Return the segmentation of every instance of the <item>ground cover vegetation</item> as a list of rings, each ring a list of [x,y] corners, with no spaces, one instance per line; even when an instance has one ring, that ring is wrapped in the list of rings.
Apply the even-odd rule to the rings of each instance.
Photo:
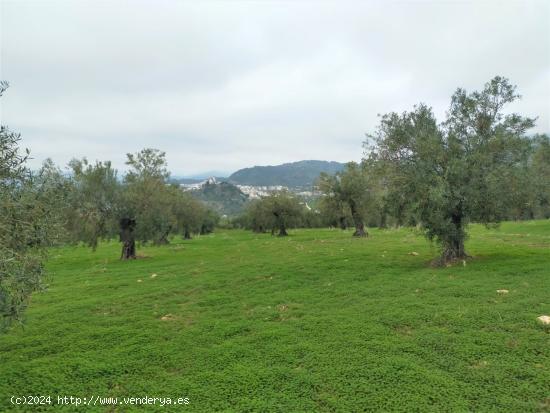
[[[118,242],[100,242],[95,253],[81,245],[53,248],[47,268],[53,277],[47,292],[35,294],[23,327],[15,326],[0,339],[0,394],[95,394],[115,397],[148,395],[190,397],[189,411],[515,411],[543,411],[549,407],[550,330],[535,320],[549,310],[550,220],[503,223],[498,230],[472,224],[466,247],[477,256],[465,265],[434,268],[429,263],[438,250],[413,229],[371,229],[369,238],[352,237],[354,229],[295,229],[288,238],[237,230],[222,230],[190,240],[178,238],[166,246],[146,245],[140,251],[148,258],[123,262],[117,259]],[[18,411],[2,396],[0,411]],[[151,408],[147,411],[182,411],[175,408]],[[90,411],[111,411],[110,407],[86,408]],[[76,411],[67,405],[51,411]],[[121,411],[143,411],[143,407],[128,407]]]

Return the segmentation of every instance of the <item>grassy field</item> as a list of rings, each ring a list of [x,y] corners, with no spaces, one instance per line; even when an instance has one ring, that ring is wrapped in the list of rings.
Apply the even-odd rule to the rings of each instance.
[[[236,231],[222,231],[188,241],[177,240],[166,247],[141,247],[142,260],[119,262],[119,243],[105,243],[94,253],[83,247],[69,247],[53,250],[48,266],[52,276],[48,290],[34,295],[23,327],[15,326],[0,339],[0,411],[94,411],[105,412],[160,411],[311,412],[400,411],[517,412],[550,410],[550,330],[537,323],[536,316],[550,313],[550,221],[505,223],[496,231],[473,225],[467,249],[475,258],[465,264],[436,270],[429,265],[438,250],[409,229],[372,231],[369,239],[352,239],[350,233],[337,230],[294,230],[287,239]],[[190,398],[188,406],[37,406],[15,407],[8,402],[10,395],[62,395],[82,397],[166,396]],[[508,295],[497,294],[497,289],[508,289]]]

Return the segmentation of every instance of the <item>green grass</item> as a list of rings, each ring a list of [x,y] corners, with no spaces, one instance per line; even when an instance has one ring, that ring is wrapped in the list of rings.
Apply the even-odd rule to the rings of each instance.
[[[473,225],[467,249],[475,258],[463,265],[437,269],[429,266],[438,250],[409,229],[372,231],[369,239],[352,239],[351,233],[337,230],[295,230],[286,239],[231,230],[159,247],[139,248],[144,259],[120,263],[118,243],[105,243],[94,253],[83,247],[69,247],[53,250],[48,266],[53,275],[48,290],[34,295],[23,326],[16,326],[0,339],[0,411],[203,411],[268,412],[442,411],[509,412],[550,410],[550,330],[536,322],[537,315],[550,314],[550,220],[537,222],[505,223],[496,231]],[[79,396],[148,396],[190,397],[188,407],[86,407],[64,406],[18,409],[9,403],[9,395],[49,395]],[[508,295],[497,295],[496,289],[509,289]]]

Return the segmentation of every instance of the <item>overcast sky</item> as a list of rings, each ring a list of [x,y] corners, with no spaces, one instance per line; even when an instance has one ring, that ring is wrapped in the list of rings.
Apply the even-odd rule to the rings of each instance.
[[[550,132],[550,1],[428,1],[330,2],[282,1],[276,2],[134,1],[0,1],[1,52],[0,78],[10,81],[11,87],[0,100],[1,122],[23,135],[23,145],[31,149],[34,167],[47,157],[64,166],[73,156],[112,161],[119,169],[124,169],[125,154],[150,146],[166,151],[170,170],[176,175],[188,175],[211,170],[231,172],[242,167],[280,163],[305,159],[347,161],[361,159],[364,134],[376,128],[377,114],[410,109],[414,103],[426,102],[442,120],[452,92],[459,86],[476,90],[496,74],[504,75],[517,85],[523,99],[512,109],[526,115],[539,117],[536,132]]]

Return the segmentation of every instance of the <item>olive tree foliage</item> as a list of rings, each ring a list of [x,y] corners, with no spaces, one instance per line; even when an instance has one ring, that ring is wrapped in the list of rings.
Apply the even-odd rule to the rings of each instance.
[[[245,227],[250,229],[254,232],[259,233],[263,233],[275,227],[275,218],[271,212],[268,203],[262,199],[252,200],[247,206],[244,215],[240,220]]]
[[[215,211],[202,205],[201,209],[202,213],[200,217],[200,230],[199,232],[202,236],[213,232],[215,228],[219,223],[221,218],[219,214]]]
[[[20,135],[9,130],[7,126],[1,125],[0,130],[0,331],[4,330],[13,320],[19,319],[28,301],[30,294],[43,286],[44,274],[44,264],[47,254],[47,248],[62,239],[63,217],[60,211],[65,202],[66,188],[63,177],[50,160],[46,162],[39,172],[33,173],[25,166],[29,155],[28,150],[21,154],[19,149]],[[8,86],[7,82],[0,82],[0,97]]]
[[[299,221],[303,211],[303,207],[296,198],[287,191],[278,191],[266,197],[265,200],[268,209],[273,217],[274,221],[273,220],[274,225],[272,228],[272,234],[277,228],[279,237],[288,235],[287,230],[288,227],[296,225]]]
[[[550,218],[550,137],[547,135],[535,135],[531,141],[532,145],[528,168],[527,178],[524,183],[524,187],[529,189],[527,196],[529,209],[528,213],[522,216],[529,218],[543,218],[547,219]]]
[[[334,175],[322,173],[318,181],[318,186],[323,195],[320,202],[323,210],[332,210],[341,228],[345,229],[346,216],[350,215],[356,230],[352,236],[361,237],[369,236],[364,226],[371,195],[369,188],[369,179],[363,167],[355,162],[349,162],[343,171],[338,172]]]
[[[470,220],[487,224],[497,223],[505,216],[510,198],[511,186],[526,163],[526,132],[534,126],[534,120],[515,114],[504,114],[504,107],[519,98],[515,88],[506,78],[495,77],[480,91],[469,93],[460,88],[453,94],[446,120],[438,125],[431,109],[422,103],[409,112],[384,114],[375,133],[365,142],[367,161],[378,165],[386,172],[388,197],[405,200],[407,213],[423,229],[428,239],[437,241],[443,249],[439,264],[467,257],[464,245],[467,235],[467,226]]]
[[[152,242],[156,244],[168,243],[168,234],[176,224],[175,219],[172,213],[171,194],[168,189],[166,181],[169,175],[165,158],[165,153],[156,149],[146,148],[135,154],[127,154],[126,164],[130,168],[124,178],[124,184],[121,196],[119,215],[120,235],[123,246],[121,259],[135,258],[135,241],[137,240],[143,243]]]
[[[93,164],[89,163],[87,158],[71,160],[69,164],[72,173],[67,228],[73,242],[84,242],[95,250],[99,240],[111,238],[117,234],[117,217],[121,186],[117,178],[117,172],[111,165],[109,161],[103,162],[97,161]]]
[[[539,135],[537,134],[530,139],[528,149],[528,161],[520,170],[511,182],[513,189],[510,194],[511,200],[508,213],[506,218],[514,220],[531,219],[543,219],[550,218],[550,138],[546,135]]]
[[[216,213],[210,210],[200,201],[196,199],[188,192],[184,192],[177,186],[172,186],[168,189],[171,191],[171,198],[172,212],[175,224],[172,229],[174,233],[182,235],[184,239],[191,239],[193,234],[206,234],[212,232],[219,218]]]
[[[302,215],[304,211],[304,207],[296,197],[291,195],[287,190],[273,192],[269,195],[253,201],[248,205],[246,213],[248,225],[255,232],[264,232],[270,230],[273,236],[277,230],[279,236],[288,236],[287,228],[300,224]]]
[[[328,175],[322,174],[318,181],[319,188],[323,194],[320,198],[318,204],[324,223],[331,227],[338,227],[343,230],[347,230],[348,226],[353,225],[353,220],[350,213],[349,206],[338,197],[336,197],[330,188],[336,184],[334,177]]]
[[[299,226],[303,228],[320,228],[325,227],[330,224],[326,222],[325,218],[319,209],[318,210],[315,204],[317,201],[311,200],[312,205],[311,207],[307,201],[302,204],[304,205],[300,219]]]

